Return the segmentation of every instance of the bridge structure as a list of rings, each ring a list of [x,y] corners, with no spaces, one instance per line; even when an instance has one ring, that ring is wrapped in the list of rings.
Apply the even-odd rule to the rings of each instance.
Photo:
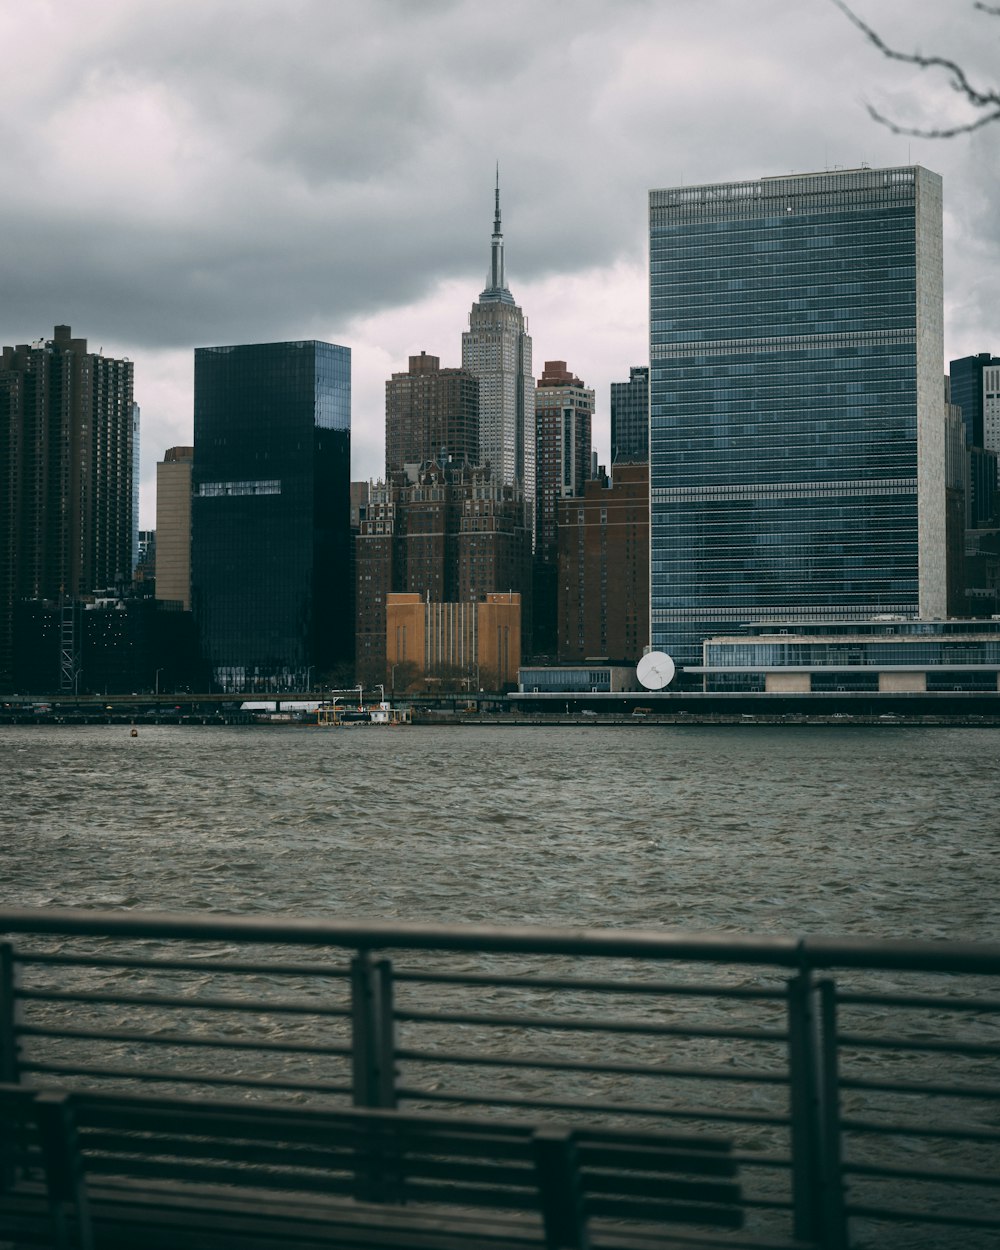
[[[349,1115],[377,1116],[379,1133],[413,1137],[423,1123],[455,1125],[466,1135],[533,1133],[605,1152],[597,1178],[610,1186],[607,1151],[644,1154],[684,1141],[691,1160],[721,1149],[738,1187],[713,1191],[719,1226],[649,1234],[648,1219],[684,1201],[685,1179],[617,1179],[615,1228],[636,1226],[632,1234],[554,1233],[546,1221],[540,1246],[816,1246],[830,1250],[1000,1247],[1000,944],[399,923],[82,910],[3,909],[0,920],[0,1085],[100,1103],[104,1137],[83,1160],[84,1178],[108,1171],[109,1099],[127,1119],[145,1097],[151,1118],[221,1099],[216,1114],[284,1115],[329,1116],[329,1133]],[[468,1240],[411,1243],[501,1245],[487,1215]],[[200,1179],[161,1152],[157,1163],[175,1186]],[[441,1150],[432,1157],[440,1199],[467,1165],[442,1172]],[[479,1162],[476,1193],[511,1193]],[[558,1191],[570,1185],[560,1154]]]

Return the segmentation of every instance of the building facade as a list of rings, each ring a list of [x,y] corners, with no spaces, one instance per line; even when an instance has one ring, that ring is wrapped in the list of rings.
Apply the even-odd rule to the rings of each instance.
[[[785,617],[861,619],[883,611],[942,618],[946,612],[945,439],[941,395],[943,336],[941,179],[923,168],[863,169],[652,191],[650,195],[650,292],[651,642],[683,665],[699,662],[702,640],[742,622]]]
[[[166,450],[163,461],[157,463],[156,532],[156,599],[180,603],[186,612],[191,609],[191,504],[193,447],[175,447]]]
[[[964,620],[934,621],[874,620],[867,622],[783,622],[779,630],[773,623],[748,626],[741,635],[706,639],[702,665],[694,670],[703,677],[705,690],[792,694],[843,692],[894,694],[961,691],[996,692],[1000,686],[1000,621]]]
[[[646,462],[649,456],[649,366],[636,366],[630,368],[629,382],[611,382],[610,390],[611,453],[612,465],[620,461],[631,462]]]
[[[558,584],[558,505],[561,500],[580,497],[591,474],[591,446],[594,393],[567,369],[565,361],[547,361],[536,387],[535,404],[536,487],[535,498],[535,526],[536,530],[533,604],[534,654],[554,656],[557,648]]]
[[[17,659],[13,652],[13,605],[26,600],[69,602],[96,590],[128,584],[133,572],[133,364],[87,351],[87,339],[73,338],[70,326],[56,326],[51,340],[4,348],[0,357],[0,687],[16,686]]]
[[[491,266],[486,286],[470,312],[469,329],[462,335],[462,367],[479,381],[479,464],[490,464],[496,482],[506,486],[517,485],[523,491],[526,507],[532,510],[535,490],[534,388],[532,373],[532,344],[526,320],[506,284],[499,192],[497,183],[493,234],[491,244]]]
[[[1000,451],[1000,443],[987,443],[985,427],[988,406],[994,419],[1000,417],[1000,385],[997,380],[1000,369],[1000,359],[988,352],[984,352],[951,361],[949,367],[952,402],[961,408],[968,446],[980,448],[992,447],[993,451]],[[994,433],[1000,435],[1000,429],[995,429]]]
[[[349,348],[313,341],[198,348],[195,354],[195,441],[192,480],[192,605],[198,620],[204,654],[219,688],[235,691],[302,689],[352,662],[352,615],[349,608],[350,362]]]
[[[407,464],[419,465],[429,461],[479,464],[479,380],[465,369],[441,368],[439,358],[422,352],[409,358],[409,371],[394,374],[386,383],[386,476],[403,470]]]
[[[389,594],[387,603],[385,644],[390,688],[415,687],[430,690],[443,683],[473,693],[483,690],[494,692],[516,684],[520,662],[521,612],[520,595],[515,592],[485,594],[480,600],[455,602],[432,602],[412,593]]]
[[[523,628],[527,603],[530,607],[531,536],[526,523],[523,493],[518,487],[499,484],[488,467],[469,468],[431,463],[406,474],[397,474],[388,482],[371,484],[368,508],[356,542],[356,632],[359,680],[381,682],[386,672],[386,610],[389,594],[409,593],[431,603],[476,602],[493,593],[510,590],[519,596],[519,619]]]
[[[636,665],[649,641],[649,472],[646,463],[621,463],[615,467],[614,478],[587,481],[582,497],[559,502],[558,618],[558,658],[561,663],[574,663],[598,657]]]

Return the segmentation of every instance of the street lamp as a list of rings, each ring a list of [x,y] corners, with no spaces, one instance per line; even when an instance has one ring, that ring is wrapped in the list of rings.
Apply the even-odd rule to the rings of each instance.
[[[159,694],[159,684],[160,674],[165,670],[162,668],[158,668],[155,673],[155,690],[154,692],[157,697]]]
[[[311,675],[316,665],[309,665],[307,668],[306,693],[310,692],[312,688],[311,681]]]

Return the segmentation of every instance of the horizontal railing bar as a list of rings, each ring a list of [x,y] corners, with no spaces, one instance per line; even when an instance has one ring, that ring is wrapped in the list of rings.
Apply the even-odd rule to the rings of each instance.
[[[565,1099],[533,1098],[515,1095],[493,1095],[464,1092],[448,1093],[403,1086],[396,1089],[397,1099],[407,1098],[415,1102],[437,1102],[441,1103],[573,1111],[585,1111],[628,1116],[705,1120],[762,1126],[786,1128],[790,1125],[790,1116],[780,1114],[721,1111],[706,1109],[675,1109],[647,1104],[632,1105],[587,1099]]]
[[[945,1041],[898,1038],[870,1037],[862,1034],[838,1032],[837,1041],[840,1046],[858,1049],[901,1050],[929,1053],[939,1053],[976,1056],[1000,1056],[1000,1045],[993,1043],[966,1043]]]
[[[65,1039],[136,1043],[237,1050],[348,1056],[352,1054],[352,1048],[348,1045],[282,1042],[253,1039],[226,1039],[185,1034],[150,1034],[135,1030],[106,1030],[75,1028],[52,1028],[45,1026],[17,1025],[14,1030],[15,1035]]]
[[[362,950],[387,949],[474,951],[578,955],[585,954],[625,958],[664,958],[729,963],[759,963],[798,967],[800,942],[794,938],[759,937],[636,930],[563,929],[540,926],[445,925],[428,923],[364,922],[130,911],[126,914],[88,909],[3,908],[0,912],[0,933],[69,934],[108,937],[226,941],[280,945],[329,946]]]
[[[724,998],[784,1002],[787,996],[784,988],[765,989],[707,984],[694,984],[654,981],[627,981],[596,978],[498,975],[487,973],[413,972],[394,969],[393,978],[395,983],[474,985],[536,989],[565,989],[588,992]]]
[[[1000,943],[992,942],[807,937],[799,938],[690,933],[679,931],[576,929],[529,926],[450,925],[422,923],[330,921],[131,911],[126,914],[81,908],[7,908],[0,910],[0,933],[69,934],[108,937],[198,940],[376,949],[447,950],[579,955],[770,965],[797,968],[856,968],[990,974],[1000,973]]]
[[[193,1073],[176,1070],[159,1070],[146,1068],[129,1070],[89,1064],[66,1064],[42,1061],[22,1061],[19,1065],[20,1072],[122,1080],[168,1082],[184,1085],[199,1085],[272,1089],[352,1096],[354,1088],[349,1084],[264,1077],[241,1076],[237,1077],[208,1075],[202,1072]]]
[[[604,1063],[579,1060],[504,1055],[493,1056],[467,1052],[434,1052],[398,1047],[394,1052],[397,1059],[428,1063],[438,1063],[458,1065],[582,1072],[711,1080],[788,1086],[787,1075],[755,1071],[737,1072],[726,1070],[632,1063]]]
[[[991,1217],[979,1217],[960,1213],[950,1214],[877,1207],[847,1203],[845,1209],[847,1215],[880,1220],[914,1222],[925,1224],[942,1225],[981,1229],[1000,1229],[1000,1219]]]
[[[429,1012],[397,1009],[394,1013],[395,1020],[410,1023],[441,1023],[566,1031],[579,1031],[652,1036],[724,1039],[786,1044],[788,1035],[782,1031],[759,1029],[723,1029],[697,1026],[648,1024],[640,1022],[593,1020],[571,1017],[540,1017],[511,1014],[442,1012]]]
[[[96,991],[39,990],[19,988],[15,990],[15,998],[26,1001],[87,1003],[110,1006],[175,1007],[194,1011],[202,1010],[289,1014],[340,1017],[348,1017],[351,1013],[348,1007],[263,999],[241,999],[208,997],[194,998],[187,996],[118,994]]]
[[[1000,1012],[1000,999],[969,998],[961,999],[937,995],[863,993],[854,991],[844,992],[838,989],[837,1002],[839,1006],[868,1005],[925,1008],[947,1011],[964,1012]]]
[[[939,1138],[948,1140],[975,1141],[989,1143],[1000,1142],[1000,1131],[967,1127],[955,1128],[936,1126],[892,1124],[844,1117],[841,1121],[842,1131],[894,1136],[911,1136],[925,1138]]]
[[[910,1180],[921,1180],[937,1183],[949,1182],[982,1186],[1000,1189],[1000,1177],[994,1174],[977,1173],[964,1170],[950,1170],[920,1167],[897,1167],[890,1165],[882,1165],[845,1162],[843,1168],[844,1174]]]
[[[920,1095],[926,1094],[935,1096],[995,1100],[1000,1100],[1000,1087],[968,1085],[957,1086],[909,1081],[897,1081],[874,1078],[856,1078],[842,1077],[840,1083],[841,1089],[850,1089]]]
[[[345,965],[328,965],[312,963],[268,962],[214,958],[149,958],[101,955],[77,955],[17,952],[15,961],[25,966],[34,965],[112,967],[142,970],[172,970],[185,971],[298,976],[349,977],[350,969]]]

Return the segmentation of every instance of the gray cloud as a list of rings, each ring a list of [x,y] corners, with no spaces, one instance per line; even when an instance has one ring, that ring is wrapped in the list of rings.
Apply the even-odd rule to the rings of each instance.
[[[509,278],[514,290],[624,263],[642,265],[647,188],[841,165],[923,163],[946,176],[949,351],[1000,350],[1000,319],[994,298],[1000,222],[993,208],[999,130],[943,144],[896,138],[867,118],[865,99],[903,119],[955,117],[962,109],[941,78],[888,64],[826,0],[511,0],[499,5],[476,0],[296,0],[248,5],[238,0],[99,0],[85,7],[10,5],[0,21],[4,47],[18,47],[0,82],[0,340],[38,338],[60,320],[139,359],[178,359],[194,345],[333,334],[367,317],[430,299],[442,281],[466,281],[468,296],[454,311],[454,344],[425,345],[454,360],[467,311],[486,274],[494,160],[501,161]],[[908,0],[857,0],[858,8],[894,43],[953,55],[986,81],[999,24],[964,4],[915,6]],[[149,457],[162,448],[157,429],[175,431],[189,415],[153,407],[143,440]],[[631,360],[590,362],[574,359],[584,377],[626,376]],[[175,404],[189,382],[156,391],[158,404]],[[581,300],[574,312],[583,328],[599,313]],[[355,379],[374,396],[383,379]],[[574,360],[572,336],[559,351]]]

